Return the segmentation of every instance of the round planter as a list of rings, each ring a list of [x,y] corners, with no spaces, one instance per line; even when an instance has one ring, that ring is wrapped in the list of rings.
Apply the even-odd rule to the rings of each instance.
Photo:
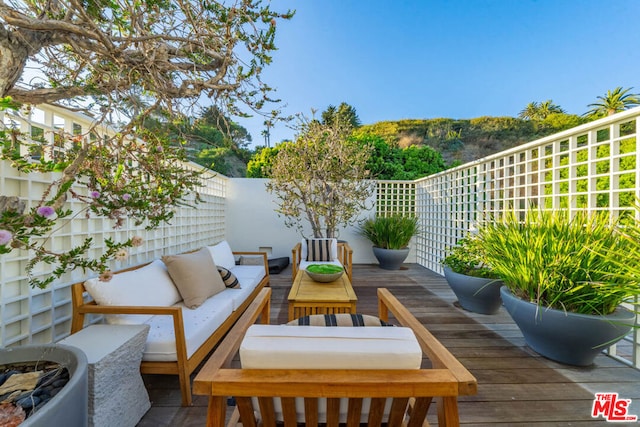
[[[503,284],[502,280],[476,277],[466,275],[454,272],[448,267],[444,267],[444,273],[446,280],[458,299],[461,306],[466,310],[481,314],[495,314],[499,309],[502,304],[500,293],[500,289]]]
[[[86,355],[80,349],[66,345],[52,344],[50,345],[31,345],[16,347],[12,347],[0,349],[0,364],[7,364],[23,362],[46,361],[58,363],[66,367],[69,372],[69,380],[60,392],[22,423],[20,427],[46,427],[51,426],[54,419],[56,425],[68,427],[86,427],[88,423],[88,378],[87,374],[88,366]]]
[[[501,289],[501,296],[505,307],[523,334],[526,342],[531,348],[541,355],[553,360],[570,365],[583,366],[591,365],[596,356],[604,349],[623,338],[631,329],[634,323],[635,316],[634,312],[619,308],[611,315],[589,315],[573,313],[549,308],[539,307],[535,304],[522,300],[511,293],[505,285]]]
[[[396,249],[385,249],[374,246],[372,247],[374,255],[377,259],[381,268],[388,270],[399,270],[402,264],[409,254],[410,248]]]

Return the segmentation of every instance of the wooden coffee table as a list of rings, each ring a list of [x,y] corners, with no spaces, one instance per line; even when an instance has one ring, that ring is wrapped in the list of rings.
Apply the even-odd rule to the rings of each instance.
[[[328,283],[321,283],[313,281],[304,270],[299,270],[296,276],[288,296],[288,317],[289,321],[308,315],[319,314],[355,313],[357,297],[354,291],[348,276],[344,273],[338,280]]]

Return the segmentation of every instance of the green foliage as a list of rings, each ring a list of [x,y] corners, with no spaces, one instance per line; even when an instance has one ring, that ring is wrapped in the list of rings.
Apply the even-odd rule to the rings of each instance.
[[[278,154],[282,145],[279,145],[273,148],[269,147],[263,147],[257,150],[252,157],[247,166],[247,178],[267,178],[271,176],[271,170],[274,160]],[[288,142],[284,142],[286,145]]]
[[[330,125],[337,121],[349,124],[354,129],[362,125],[354,107],[344,102],[342,102],[337,108],[331,104],[325,111],[321,112],[321,120],[323,124]]]
[[[354,132],[356,137],[371,136],[380,137],[392,147],[405,148],[409,146],[428,146],[440,153],[445,163],[450,166],[474,160],[556,133],[587,121],[577,116],[551,112],[544,120],[527,120],[509,117],[480,117],[468,120],[443,118],[418,120],[414,119],[389,122],[382,122],[362,126]],[[383,176],[393,176],[394,170],[390,168]]]
[[[339,226],[349,225],[357,213],[366,207],[366,202],[373,190],[373,182],[365,180],[369,175],[365,166],[370,154],[370,148],[351,139],[352,128],[339,120],[327,125],[314,120],[302,123],[299,134],[295,142],[280,144],[278,154],[273,160],[267,190],[276,195],[279,205],[277,211],[285,217],[285,226],[295,227],[304,233],[303,220],[309,221],[314,237],[335,237]]]
[[[640,94],[629,93],[632,88],[623,89],[622,87],[618,87],[612,91],[608,90],[606,95],[596,97],[600,101],[587,105],[591,108],[583,115],[591,119],[596,119],[611,115],[639,105],[640,105]]]
[[[629,274],[621,274],[620,262],[628,262],[637,266],[637,260],[626,254],[638,254],[638,240],[633,238],[625,239],[619,230],[618,225],[605,211],[591,214],[580,210],[571,218],[566,210],[530,210],[521,215],[511,211],[497,218],[487,221],[480,227],[478,235],[481,242],[482,258],[501,278],[515,295],[542,306],[584,314],[610,314],[623,302],[629,302],[640,294],[636,267],[635,278]]]
[[[446,256],[442,261],[443,265],[450,268],[453,272],[469,276],[484,278],[500,278],[490,267],[483,263],[482,254],[482,243],[478,237],[470,234],[458,241],[457,245],[451,248]]]
[[[518,117],[525,120],[545,120],[549,115],[554,114],[565,114],[564,110],[560,106],[553,104],[552,100],[548,100],[542,103],[534,102],[529,103],[519,114]]]
[[[418,218],[413,216],[392,215],[390,216],[379,216],[365,220],[358,228],[358,233],[372,242],[374,246],[385,249],[401,249],[406,248],[413,237],[421,232]]]

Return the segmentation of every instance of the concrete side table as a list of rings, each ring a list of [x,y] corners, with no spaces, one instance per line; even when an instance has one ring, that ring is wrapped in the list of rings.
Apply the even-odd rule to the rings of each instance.
[[[134,427],[150,407],[149,397],[140,373],[141,360],[150,325],[92,325],[60,341],[60,343],[80,348],[87,356],[89,366],[88,370],[89,396],[89,427],[125,427],[129,426]]]

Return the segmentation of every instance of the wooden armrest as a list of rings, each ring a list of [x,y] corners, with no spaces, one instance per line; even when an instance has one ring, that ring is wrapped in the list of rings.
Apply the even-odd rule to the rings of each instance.
[[[349,370],[265,369],[218,369],[212,376],[209,391],[213,396],[240,396],[259,397],[263,396],[294,397],[380,397],[449,396],[458,396],[458,381],[447,369],[393,370]]]
[[[352,280],[352,262],[353,250],[347,242],[339,242],[338,245],[338,256],[339,260],[344,267],[347,274],[350,280]]]
[[[184,332],[184,325],[182,313],[182,307],[176,306],[167,307],[151,306],[118,306],[98,305],[94,301],[75,306],[74,318],[71,333],[78,332],[83,326],[84,314],[121,314],[134,315],[138,314],[157,315],[168,315],[173,317],[174,335],[178,360],[186,360],[186,340]]]
[[[223,367],[228,366],[240,347],[243,338],[248,328],[260,317],[261,323],[268,324],[270,320],[270,306],[271,288],[263,288],[258,294],[223,340],[210,358],[200,370],[193,382],[193,392],[196,394],[211,395],[211,379],[218,370]]]
[[[296,278],[295,277],[298,271],[300,262],[301,260],[301,251],[302,247],[301,242],[298,242],[292,249],[292,280]]]
[[[388,321],[390,311],[401,325],[412,329],[423,351],[431,361],[434,369],[447,369],[456,377],[459,385],[459,395],[469,395],[477,393],[477,381],[473,375],[426,329],[386,288],[379,288],[377,292],[379,301],[379,316],[381,320]]]
[[[78,313],[87,314],[136,314],[159,315],[170,315],[175,316],[179,314],[181,318],[182,311],[181,307],[175,306],[170,307],[148,306],[119,306],[99,305],[94,302],[90,302],[79,306],[77,308]]]

